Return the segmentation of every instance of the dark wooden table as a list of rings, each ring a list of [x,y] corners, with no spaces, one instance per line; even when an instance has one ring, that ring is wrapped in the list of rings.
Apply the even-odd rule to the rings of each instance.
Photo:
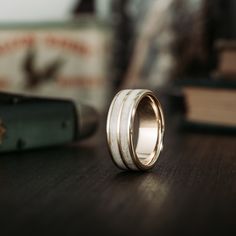
[[[224,235],[235,234],[236,214],[236,137],[232,135],[190,132],[184,132],[179,129],[178,115],[167,115],[167,126],[164,149],[155,168],[147,173],[137,173],[123,172],[117,169],[110,160],[105,139],[104,121],[94,142],[80,144],[79,146],[59,147],[41,150],[30,151],[22,153],[1,154],[0,161],[0,235],[116,235],[211,235]]]

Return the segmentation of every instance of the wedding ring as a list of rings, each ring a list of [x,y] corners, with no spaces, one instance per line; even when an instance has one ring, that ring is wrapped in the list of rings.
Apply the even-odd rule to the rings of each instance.
[[[162,109],[159,101],[154,95],[152,91],[143,89],[136,89],[134,90],[122,90],[115,96],[110,106],[107,118],[107,124],[106,128],[107,136],[107,140],[112,159],[116,166],[124,170],[147,170],[153,167],[158,158],[163,146],[164,124],[164,118]]]

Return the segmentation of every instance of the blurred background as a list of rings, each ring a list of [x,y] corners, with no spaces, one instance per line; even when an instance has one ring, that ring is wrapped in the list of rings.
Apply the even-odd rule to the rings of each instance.
[[[236,126],[236,20],[236,2],[232,0],[148,0],[144,1],[138,0],[53,0],[49,1],[43,0],[1,0],[0,15],[0,90],[44,96],[70,98],[76,101],[82,101],[95,107],[101,112],[106,111],[113,96],[118,90],[126,88],[148,88],[167,97],[174,111],[181,111],[184,115],[184,122],[192,126],[217,127],[234,130]]]

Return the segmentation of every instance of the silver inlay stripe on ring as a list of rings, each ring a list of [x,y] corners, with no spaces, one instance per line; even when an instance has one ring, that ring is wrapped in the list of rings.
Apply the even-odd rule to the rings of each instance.
[[[110,108],[108,117],[109,121],[108,123],[109,127],[107,127],[108,133],[107,132],[110,148],[110,149],[113,159],[118,166],[122,169],[127,169],[127,167],[122,159],[119,148],[118,143],[118,137],[117,137],[119,132],[118,127],[119,129],[119,118],[122,111],[123,104],[126,97],[130,92],[130,90],[123,90],[115,96],[111,105]]]
[[[139,97],[147,91],[145,90],[132,90],[132,91],[129,95],[124,103],[121,116],[120,119],[120,130],[119,134],[120,134],[119,138],[119,142],[121,154],[125,159],[130,169],[135,170],[139,170],[134,160],[135,156],[135,153],[131,153],[131,149],[130,147],[132,140],[130,140],[130,132],[133,127],[132,128],[131,119],[133,109]]]

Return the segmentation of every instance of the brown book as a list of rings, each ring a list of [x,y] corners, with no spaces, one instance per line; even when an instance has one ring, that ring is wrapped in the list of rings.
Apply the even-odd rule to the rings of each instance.
[[[187,108],[187,112],[186,117],[188,121],[200,123],[209,124],[228,126],[236,126],[236,91],[233,90],[221,89],[203,88],[193,87],[186,87],[183,89]]]
[[[236,128],[236,88],[235,83],[225,83],[221,81],[216,81],[207,79],[201,80],[194,79],[183,83],[182,88],[185,102],[186,110],[186,121],[197,124],[208,125],[220,126],[225,127],[232,127]]]

